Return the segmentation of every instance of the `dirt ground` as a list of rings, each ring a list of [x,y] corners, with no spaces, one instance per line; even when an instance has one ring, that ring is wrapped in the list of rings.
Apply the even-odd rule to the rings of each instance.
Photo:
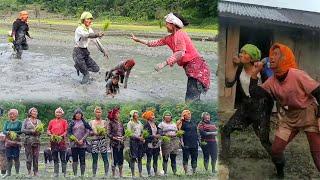
[[[242,180],[243,179],[257,179],[261,180],[266,179],[276,179],[276,171],[270,157],[269,156],[260,143],[259,139],[257,137],[254,133],[252,128],[250,127],[243,131],[235,131],[231,136],[231,145],[229,157],[229,161],[224,163],[229,169],[229,175],[230,179]],[[310,153],[308,141],[304,133],[300,132],[294,139],[292,142],[290,142],[285,151],[286,164],[285,169],[285,179],[295,180],[296,179],[320,179],[320,175],[317,171]],[[272,118],[272,130],[270,134],[270,139],[272,143],[274,138],[274,134],[276,118]]]
[[[30,32],[34,39],[28,40],[29,46],[29,50],[23,52],[22,60],[13,59],[11,45],[6,42],[6,36],[3,32],[0,36],[0,99],[4,101],[8,100],[31,101],[46,101],[73,100],[94,101],[99,100],[106,101],[163,101],[168,99],[176,101],[183,101],[185,95],[187,80],[183,68],[176,66],[172,68],[166,68],[159,72],[154,72],[154,66],[158,63],[166,59],[171,53],[167,47],[151,48],[132,42],[132,40],[125,36],[105,36],[102,40],[102,42],[108,50],[110,54],[110,59],[106,61],[94,45],[89,48],[92,56],[96,61],[101,69],[99,73],[91,73],[92,80],[89,85],[80,85],[82,75],[78,76],[73,66],[72,53],[74,44],[73,40],[74,36],[73,32],[45,29],[31,29]],[[119,61],[133,57],[137,62],[136,67],[132,70],[127,89],[120,87],[120,94],[113,98],[105,96],[105,82],[104,77],[107,70],[116,65]],[[211,89],[204,95],[202,95],[202,100],[208,101],[215,100],[217,96],[217,78],[215,75],[217,64],[216,48],[217,44],[213,42],[209,42],[195,41],[195,45],[211,67],[212,77]],[[11,27],[0,23],[0,28],[6,31]]]

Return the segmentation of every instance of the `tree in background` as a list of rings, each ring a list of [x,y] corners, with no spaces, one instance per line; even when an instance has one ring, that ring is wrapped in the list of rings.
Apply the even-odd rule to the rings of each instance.
[[[200,24],[207,21],[212,21],[217,15],[217,4],[218,0],[129,0],[131,1],[123,0],[1,0],[0,5],[0,10],[4,10],[4,7],[16,7],[11,4],[18,4],[22,5],[31,4],[41,4],[42,8],[55,13],[62,13],[68,15],[78,16],[85,10],[93,13],[96,17],[103,16],[121,16],[130,18],[134,20],[163,20],[163,16],[172,11],[177,12],[184,16],[195,24]]]

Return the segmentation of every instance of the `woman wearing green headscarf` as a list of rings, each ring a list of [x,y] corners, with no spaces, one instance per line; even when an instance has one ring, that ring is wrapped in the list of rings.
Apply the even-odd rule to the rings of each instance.
[[[97,47],[104,55],[107,59],[108,57],[109,56],[98,39],[105,35],[101,32],[96,33],[92,30],[91,25],[92,25],[93,17],[91,13],[89,12],[83,12],[80,18],[80,23],[76,30],[75,31],[75,46],[73,52],[73,59],[75,62],[74,68],[75,67],[76,69],[79,76],[79,72],[83,73],[83,78],[81,82],[83,84],[88,83],[89,79],[89,71],[94,72],[98,72],[100,69],[96,62],[90,57],[90,53],[87,48],[90,42],[93,42]]]
[[[132,176],[133,177],[135,177],[135,162],[137,162],[139,171],[139,176],[142,177],[142,158],[144,154],[144,145],[145,141],[143,137],[142,138],[143,127],[142,123],[139,120],[139,115],[137,110],[133,110],[131,111],[130,112],[130,120],[127,125],[127,130],[131,131],[133,132],[133,136],[130,137],[130,150],[131,160],[130,165]]]
[[[176,157],[178,153],[178,149],[180,149],[180,140],[178,136],[177,138],[177,133],[178,129],[176,124],[172,120],[172,113],[168,110],[163,113],[163,120],[158,126],[160,130],[161,137],[165,137],[169,140],[165,140],[165,138],[162,138],[161,143],[161,148],[163,159],[163,165],[162,163],[164,174],[167,175],[167,168],[169,159],[170,157],[171,162],[171,166],[173,174],[175,175],[177,171],[176,161]]]
[[[234,67],[237,68],[236,74],[234,79],[230,79],[226,78],[226,87],[231,88],[237,82],[236,93],[235,108],[237,109],[236,111],[222,129],[221,137],[222,149],[222,157],[227,158],[229,152],[230,146],[230,136],[233,131],[237,130],[241,130],[247,127],[252,124],[255,133],[260,139],[262,145],[270,155],[271,151],[271,144],[269,139],[270,123],[270,117],[273,105],[273,100],[265,98],[263,99],[256,99],[251,97],[249,91],[250,78],[254,68],[254,62],[261,60],[261,52],[255,45],[249,44],[245,44],[241,49],[239,55],[234,57],[233,60]],[[260,84],[261,83],[268,78],[266,77],[262,77],[261,73],[258,74]]]

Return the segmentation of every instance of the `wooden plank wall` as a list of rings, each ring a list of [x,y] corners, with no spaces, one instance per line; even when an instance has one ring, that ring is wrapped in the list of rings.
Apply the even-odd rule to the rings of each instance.
[[[233,57],[238,54],[239,50],[240,28],[241,27],[229,24],[223,25],[221,24],[219,34],[219,68],[218,72],[219,82],[219,111],[222,112],[234,111],[235,92],[236,86],[232,88],[225,88],[225,78],[232,79],[234,78],[236,69],[234,68],[232,60]]]

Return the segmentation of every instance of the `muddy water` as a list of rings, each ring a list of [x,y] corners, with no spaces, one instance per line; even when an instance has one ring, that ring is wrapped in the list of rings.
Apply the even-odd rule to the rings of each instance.
[[[128,37],[113,37],[107,36],[102,39],[102,42],[108,50],[110,54],[110,59],[106,61],[94,45],[89,48],[92,56],[96,61],[101,69],[99,73],[91,73],[92,81],[86,85],[79,84],[83,76],[77,76],[72,58],[73,40],[73,32],[61,32],[45,30],[38,30],[31,33],[34,39],[28,41],[29,45],[29,51],[24,51],[22,60],[13,59],[12,54],[12,49],[10,45],[6,43],[6,37],[2,35],[0,39],[0,100],[38,101],[77,100],[97,101],[95,100],[110,101],[130,101],[134,100],[161,101],[168,99],[176,101],[183,101],[186,89],[187,79],[183,69],[177,66],[171,68],[167,67],[160,72],[154,72],[154,65],[166,59],[171,53],[167,47],[154,48],[150,48],[134,43]],[[105,96],[105,85],[104,76],[106,71],[110,68],[114,66],[120,61],[128,58],[132,58],[136,59],[137,63],[131,73],[128,83],[128,89],[120,88],[120,93],[114,98]],[[217,57],[215,53],[216,44],[212,42],[200,42],[195,43],[200,52],[209,63],[211,67],[212,75],[212,83],[211,88],[206,94],[202,96],[202,100],[215,100],[217,96],[217,79],[215,75],[217,64]]]

